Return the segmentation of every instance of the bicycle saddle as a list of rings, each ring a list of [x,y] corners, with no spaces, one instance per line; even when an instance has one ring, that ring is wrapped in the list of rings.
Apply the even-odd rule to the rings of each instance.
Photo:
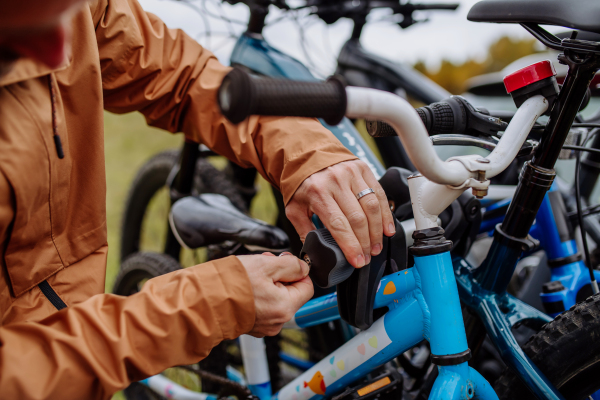
[[[242,243],[250,250],[254,251],[259,250],[283,251],[289,248],[289,240],[285,232],[278,228],[267,224],[262,221],[248,217],[237,209],[226,196],[215,194],[200,194],[202,195],[184,197],[173,204],[169,216],[169,222],[174,235],[182,246],[193,249],[230,241]]]
[[[573,29],[600,33],[600,2],[596,0],[579,0],[575,3],[563,0],[486,0],[476,3],[470,10],[466,19],[471,21],[480,22],[507,23],[528,23],[554,25],[561,26]]]

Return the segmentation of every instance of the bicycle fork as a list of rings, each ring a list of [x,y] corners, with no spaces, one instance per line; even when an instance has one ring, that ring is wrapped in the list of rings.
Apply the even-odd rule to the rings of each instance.
[[[446,399],[450,400],[465,399],[494,399],[498,398],[488,382],[476,371],[468,366],[467,361],[471,358],[471,353],[468,347],[456,282],[449,252],[445,251],[441,253],[419,256],[415,255],[416,279],[420,281],[420,285],[424,302],[423,306],[428,308],[430,320],[424,323],[424,332],[427,336],[430,343],[432,363],[436,364],[439,373],[428,399]],[[435,247],[440,248],[446,244],[441,243],[433,246],[428,246],[428,252],[435,252]]]

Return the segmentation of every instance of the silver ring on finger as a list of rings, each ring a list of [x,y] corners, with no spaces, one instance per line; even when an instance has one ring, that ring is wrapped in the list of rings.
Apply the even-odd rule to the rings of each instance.
[[[357,200],[359,200],[363,197],[369,194],[374,193],[375,193],[374,189],[370,188],[367,188],[367,189],[360,191],[356,196]]]

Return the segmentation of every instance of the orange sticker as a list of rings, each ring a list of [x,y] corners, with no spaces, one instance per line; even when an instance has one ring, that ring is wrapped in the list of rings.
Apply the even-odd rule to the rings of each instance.
[[[384,290],[383,294],[386,295],[392,294],[396,292],[396,288],[394,283],[391,281],[387,283],[384,289]]]

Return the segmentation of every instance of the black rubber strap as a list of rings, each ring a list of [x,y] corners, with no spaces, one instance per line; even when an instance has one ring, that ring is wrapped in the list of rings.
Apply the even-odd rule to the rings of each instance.
[[[67,306],[64,302],[58,295],[46,280],[37,285],[38,286],[47,299],[54,305],[57,310],[61,310],[67,307]]]

